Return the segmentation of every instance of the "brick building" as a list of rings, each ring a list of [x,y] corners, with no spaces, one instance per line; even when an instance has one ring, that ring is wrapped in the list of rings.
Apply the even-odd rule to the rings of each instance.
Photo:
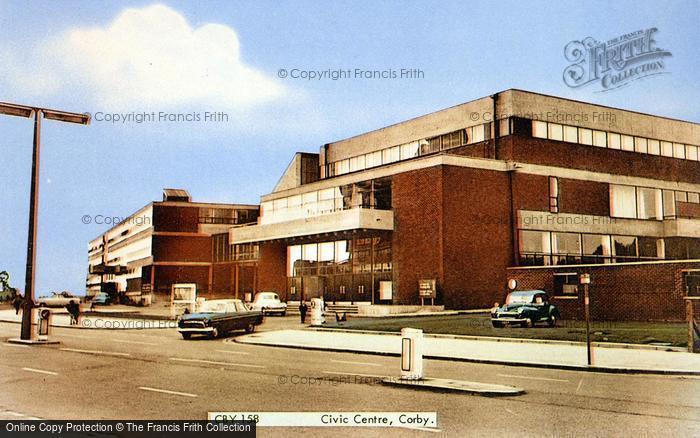
[[[119,222],[103,234],[90,242],[88,246],[88,261],[87,294],[92,295],[100,291],[124,292],[135,301],[140,301],[142,295],[154,295],[156,300],[170,300],[170,288],[173,283],[196,283],[199,295],[207,297],[230,297],[254,291],[257,245],[237,245],[235,253],[228,241],[228,229],[238,224],[253,223],[257,220],[259,209],[257,205],[218,204],[193,202],[185,190],[164,189],[162,201],[150,203],[125,219],[105,218],[104,223]]]
[[[438,302],[449,308],[485,308],[503,300],[509,279],[517,279],[520,288],[546,289],[562,309],[564,318],[578,318],[580,307],[575,277],[585,271],[592,275],[593,316],[602,319],[683,319],[683,296],[700,293],[700,124],[516,90],[510,90],[320,147],[320,154],[298,153],[272,192],[261,198],[261,211],[257,223],[229,229],[229,242],[235,252],[238,245],[258,245],[257,288],[276,291],[289,300],[323,295],[326,300],[418,305],[420,280],[435,280]]]

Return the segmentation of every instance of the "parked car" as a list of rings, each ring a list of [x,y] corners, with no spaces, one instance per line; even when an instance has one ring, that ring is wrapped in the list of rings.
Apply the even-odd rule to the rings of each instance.
[[[111,299],[109,295],[105,292],[98,292],[98,293],[91,297],[90,302],[94,305],[107,305],[111,303]]]
[[[51,296],[43,296],[39,297],[36,301],[37,305],[41,307],[63,307],[72,301],[81,302],[81,297],[76,296],[70,292],[66,291],[60,292],[53,292]]]
[[[560,313],[556,306],[552,305],[549,301],[548,295],[543,290],[528,290],[524,291],[514,291],[509,294],[504,305],[500,307],[496,304],[491,313],[491,319],[493,327],[499,328],[509,324],[516,324],[526,327],[530,327],[539,322],[545,322],[551,327],[555,326],[557,321],[560,317]]]
[[[286,314],[287,307],[286,303],[281,302],[277,293],[271,292],[261,292],[256,294],[254,299],[250,306],[253,310],[260,310],[264,315],[277,314],[283,316]]]
[[[197,313],[185,314],[178,321],[178,331],[184,339],[190,339],[192,335],[200,334],[215,338],[235,330],[244,330],[248,333],[252,333],[257,325],[263,322],[262,312],[248,309],[242,301],[237,299],[224,299],[220,300],[208,300],[200,305]]]

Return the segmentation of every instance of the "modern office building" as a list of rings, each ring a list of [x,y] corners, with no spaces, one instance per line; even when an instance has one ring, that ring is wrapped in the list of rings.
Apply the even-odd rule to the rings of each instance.
[[[518,289],[538,288],[548,291],[568,319],[580,316],[582,302],[577,290],[578,274],[591,273],[592,317],[599,319],[683,319],[684,295],[700,293],[700,124],[517,90],[509,90],[347,139],[325,144],[318,154],[298,153],[272,192],[262,197],[258,223],[231,227],[228,235],[232,253],[252,245],[259,250],[256,278],[259,290],[274,290],[290,301],[322,295],[328,301],[360,301],[385,304],[420,304],[425,285],[435,284],[435,302],[454,309],[491,307],[506,296],[508,280],[516,279]],[[148,273],[136,277],[148,280]]]
[[[164,189],[162,201],[152,202],[135,212],[89,243],[87,289],[88,295],[93,295],[99,291],[124,293],[136,302],[140,302],[142,296],[151,296],[158,300],[169,299],[171,286],[175,283],[196,283],[199,295],[206,297],[231,297],[253,291],[255,284],[257,245],[239,245],[234,253],[228,242],[228,229],[233,225],[253,222],[257,220],[259,209],[258,205],[219,204],[192,202],[189,194],[184,190]]]

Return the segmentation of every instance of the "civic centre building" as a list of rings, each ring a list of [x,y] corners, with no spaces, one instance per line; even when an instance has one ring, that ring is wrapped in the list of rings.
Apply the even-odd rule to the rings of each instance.
[[[277,291],[284,300],[295,301],[323,296],[326,301],[396,305],[440,304],[449,309],[487,308],[504,299],[510,280],[515,280],[518,289],[542,289],[548,292],[567,319],[580,317],[583,303],[577,288],[580,273],[591,274],[592,316],[597,319],[684,320],[684,296],[700,294],[700,124],[512,89],[356,136],[323,145],[318,153],[297,153],[271,193],[262,196],[257,221],[230,225],[225,243],[231,246],[227,253],[236,254],[239,246],[254,254],[255,290]]]

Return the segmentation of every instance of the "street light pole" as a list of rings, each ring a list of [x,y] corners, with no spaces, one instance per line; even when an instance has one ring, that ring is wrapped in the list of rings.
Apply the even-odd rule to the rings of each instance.
[[[585,273],[580,275],[580,282],[584,287],[584,311],[586,326],[586,336],[587,358],[587,365],[590,366],[592,365],[592,356],[590,334],[590,303],[589,294],[590,274]]]
[[[33,316],[32,308],[34,307],[35,289],[34,291],[37,241],[38,207],[40,171],[40,147],[42,118],[86,125],[90,123],[90,116],[86,114],[81,114],[0,102],[0,114],[24,117],[28,118],[34,115],[34,127],[31,182],[27,246],[26,272],[20,340],[31,340],[31,331]]]

